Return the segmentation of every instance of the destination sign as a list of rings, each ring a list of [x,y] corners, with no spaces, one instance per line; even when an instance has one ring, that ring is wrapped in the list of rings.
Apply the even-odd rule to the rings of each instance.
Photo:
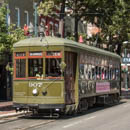
[[[32,56],[42,56],[42,52],[30,52],[29,55]]]
[[[26,56],[25,52],[16,52],[16,57],[19,57]]]

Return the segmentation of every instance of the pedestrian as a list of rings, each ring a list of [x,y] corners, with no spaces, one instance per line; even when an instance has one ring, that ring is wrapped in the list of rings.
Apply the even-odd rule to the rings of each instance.
[[[27,25],[25,23],[24,28],[24,35],[27,36],[29,35],[29,29]]]

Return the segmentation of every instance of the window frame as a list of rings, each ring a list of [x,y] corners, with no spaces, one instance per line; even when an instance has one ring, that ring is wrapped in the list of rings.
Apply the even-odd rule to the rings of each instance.
[[[14,52],[14,75],[13,76],[15,80],[20,80],[21,79],[22,80],[27,78],[26,75],[27,77],[26,70],[27,68],[26,68],[26,64],[27,60],[26,62],[27,56],[26,52]],[[25,67],[26,69],[25,70],[25,77],[24,78],[22,77],[20,78],[19,76],[17,79],[16,74],[16,60],[18,60],[19,59],[25,59]],[[16,56],[16,53],[25,53],[25,56]]]
[[[28,67],[29,65],[29,59],[43,59],[43,63],[44,61],[43,52],[44,51],[31,51],[27,52],[27,57],[28,63],[27,65]],[[30,56],[30,53],[38,53],[39,52],[43,55],[39,56],[37,56],[33,55],[35,56]],[[29,74],[27,71],[28,75],[28,79],[37,79],[38,77],[37,76],[33,77],[29,77]],[[42,68],[44,68],[44,64],[45,63],[42,64],[43,66]],[[28,68],[28,70],[29,72],[29,67]],[[43,76],[42,80],[44,78]],[[43,73],[44,75],[44,70]]]
[[[45,69],[46,67],[46,59],[61,59],[61,63],[62,61],[62,51],[58,50],[56,51],[46,51],[45,54]],[[48,79],[62,79],[62,74],[59,78],[59,75],[58,77],[48,76],[47,78],[46,74],[46,70],[45,72],[45,78]],[[47,52],[59,52],[61,54],[57,56],[51,56],[47,55]]]

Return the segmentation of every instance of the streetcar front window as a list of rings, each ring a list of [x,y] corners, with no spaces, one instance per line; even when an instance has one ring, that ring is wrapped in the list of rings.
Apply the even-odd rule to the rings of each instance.
[[[43,72],[43,59],[42,58],[32,59],[34,58],[28,60],[28,69],[29,67],[28,71],[29,69],[28,76],[31,77],[36,77],[38,75],[42,76]]]
[[[16,78],[24,78],[26,74],[26,60],[24,59],[17,59],[16,62]]]
[[[61,71],[60,67],[61,59],[59,58],[47,58],[46,61],[46,77],[60,77],[61,75]]]

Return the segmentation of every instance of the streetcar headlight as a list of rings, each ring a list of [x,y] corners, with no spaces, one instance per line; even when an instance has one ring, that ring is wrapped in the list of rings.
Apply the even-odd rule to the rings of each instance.
[[[35,89],[33,89],[32,94],[34,95],[38,95],[38,91],[35,87]]]

